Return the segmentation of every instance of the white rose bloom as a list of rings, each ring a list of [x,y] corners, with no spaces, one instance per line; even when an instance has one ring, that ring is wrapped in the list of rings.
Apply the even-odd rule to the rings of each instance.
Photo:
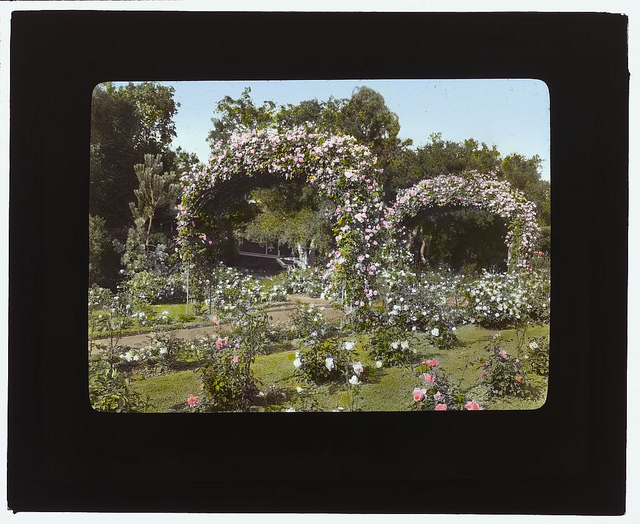
[[[399,342],[393,342],[392,341],[391,346],[393,349],[398,349],[399,345]]]
[[[354,363],[353,364],[353,368],[355,373],[359,376],[363,371],[363,366],[361,362],[359,361]]]
[[[436,327],[432,329],[430,333],[431,333],[431,335],[435,337],[439,336],[439,329]]]
[[[529,344],[529,348],[533,350],[537,349],[539,348],[538,344],[534,341],[533,341]]]
[[[296,358],[293,362],[293,364],[296,368],[300,369],[302,365],[300,358]]]
[[[296,389],[297,393],[299,394],[303,392],[305,390],[301,387],[299,385]]]
[[[406,340],[404,341],[402,341],[401,344],[402,349],[406,350],[409,346],[409,342]]]
[[[325,365],[329,371],[333,370],[335,368],[334,359],[330,357],[327,357],[325,360]]]
[[[349,379],[349,383],[353,385],[357,385],[359,384],[358,377],[355,375],[354,375]]]
[[[350,351],[354,349],[355,343],[352,341],[348,341],[344,343],[344,346],[347,351]]]
[[[383,364],[384,363],[380,360],[377,360],[375,364],[376,368],[382,368]]]

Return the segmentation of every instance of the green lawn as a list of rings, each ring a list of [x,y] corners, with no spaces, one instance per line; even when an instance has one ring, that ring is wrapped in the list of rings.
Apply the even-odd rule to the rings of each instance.
[[[294,351],[290,350],[257,357],[253,370],[261,388],[276,390],[281,394],[281,406],[307,410],[312,403],[317,410],[350,409],[353,399],[343,385],[334,383],[320,386],[310,386],[296,373],[293,365]],[[355,400],[355,407],[364,411],[397,411],[410,409],[412,404],[411,394],[415,386],[421,385],[421,379],[411,366],[376,368],[366,352],[367,335],[346,337],[350,340],[357,340],[355,352],[365,367],[367,377],[357,389],[359,394]],[[479,358],[490,356],[485,348],[495,332],[472,325],[459,327],[457,332],[460,344],[452,349],[438,350],[428,344],[420,334],[412,341],[412,346],[417,348],[416,362],[435,357],[440,363],[440,369],[462,390],[481,382],[477,365]],[[203,394],[202,384],[196,371],[181,371],[133,382],[131,387],[144,396],[148,395],[155,403],[154,412],[172,411],[179,405],[183,405],[191,392],[198,397]],[[486,401],[481,402],[485,409],[535,409],[543,405],[546,395],[546,383],[542,378],[532,377],[542,389],[543,395],[537,400],[523,400],[517,399]],[[502,330],[503,348],[510,354],[516,356],[515,330]],[[527,330],[527,339],[548,335],[549,326],[534,326]],[[465,394],[465,400],[481,399],[484,386],[480,385]],[[297,392],[296,387],[304,388],[302,393]]]

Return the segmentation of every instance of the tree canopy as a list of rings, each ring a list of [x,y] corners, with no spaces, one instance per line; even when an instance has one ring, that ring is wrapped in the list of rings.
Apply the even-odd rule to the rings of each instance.
[[[107,228],[114,230],[125,229],[129,221],[129,202],[133,201],[137,180],[133,170],[135,165],[143,162],[145,154],[163,154],[168,168],[172,169],[172,160],[175,155],[170,151],[169,146],[176,133],[173,119],[177,111],[178,104],[173,99],[175,89],[150,82],[117,87],[111,83],[100,84],[93,91],[92,106],[90,156],[90,213],[105,219]]]

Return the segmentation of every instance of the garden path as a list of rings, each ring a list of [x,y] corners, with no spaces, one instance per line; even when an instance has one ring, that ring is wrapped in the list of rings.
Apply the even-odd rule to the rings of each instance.
[[[295,301],[312,304],[319,307],[324,307],[323,314],[330,321],[340,318],[342,313],[338,310],[334,309],[330,307],[330,302],[322,299],[297,294],[287,296],[287,303],[266,309],[267,314],[271,317],[271,321],[275,324],[289,324],[295,307]],[[228,334],[231,330],[230,324],[222,324],[218,326],[209,326],[188,328],[171,330],[167,330],[175,335],[177,338],[190,340],[201,336],[218,334],[223,335]],[[122,337],[119,341],[119,345],[127,346],[133,348],[143,347],[149,343],[150,332],[142,334]],[[92,342],[95,344],[108,343],[108,339],[97,339]]]

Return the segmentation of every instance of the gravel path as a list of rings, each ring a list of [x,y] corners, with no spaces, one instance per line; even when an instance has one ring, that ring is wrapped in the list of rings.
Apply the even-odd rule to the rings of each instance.
[[[312,304],[320,307],[324,307],[323,313],[329,322],[341,317],[341,312],[330,307],[330,302],[317,298],[313,298],[303,295],[290,295],[286,298],[289,303],[274,307],[266,310],[274,324],[286,324],[290,323],[292,314],[295,308],[295,301]],[[231,331],[231,326],[227,324],[222,324],[219,326],[209,326],[170,330],[177,338],[189,340],[206,335],[227,334]],[[150,332],[144,334],[134,335],[123,337],[119,340],[119,345],[127,346],[133,348],[143,347],[149,343]],[[97,339],[93,341],[94,344],[107,343],[108,339]]]

